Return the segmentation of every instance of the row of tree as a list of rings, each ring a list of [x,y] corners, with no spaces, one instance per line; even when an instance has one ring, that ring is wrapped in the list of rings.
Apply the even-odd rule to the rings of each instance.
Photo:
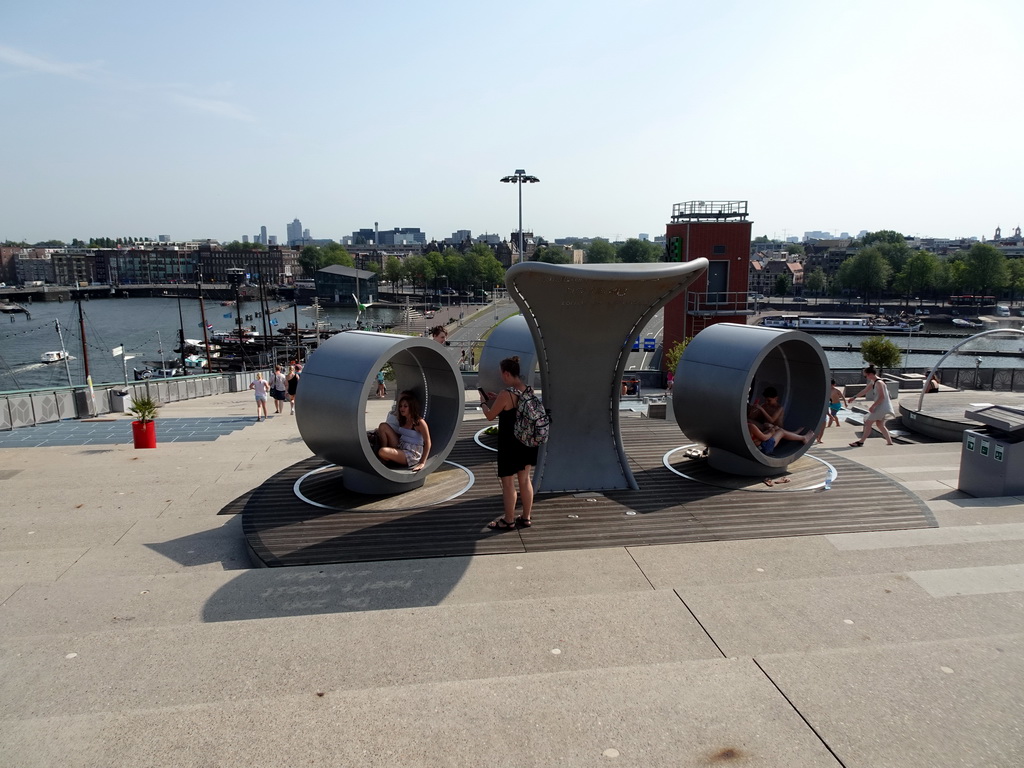
[[[663,246],[649,241],[632,238],[618,245],[597,237],[584,247],[586,263],[649,263],[663,261],[665,256],[665,250]],[[559,246],[542,246],[537,249],[533,260],[551,263],[572,263],[573,259],[572,251]],[[578,243],[572,248],[581,248]]]
[[[986,243],[976,243],[968,250],[941,257],[931,252],[909,248],[903,236],[890,230],[867,234],[863,240],[864,247],[843,262],[834,276],[830,277],[819,267],[804,276],[804,292],[816,295],[838,295],[844,292],[855,292],[866,299],[887,293],[902,296],[907,304],[912,297],[926,295],[954,295],[968,293],[987,295],[999,295],[1008,291],[1011,298],[1024,293],[1024,260],[1007,258],[1001,251]],[[776,293],[788,292],[788,285],[776,284]]]
[[[382,268],[373,262],[366,265],[366,269],[378,273],[380,278],[395,285],[409,285],[426,289],[446,287],[457,290],[486,289],[504,282],[504,269],[489,246],[483,243],[476,243],[464,252],[448,247],[442,251],[430,250],[421,255],[412,255],[402,258],[392,255],[386,257]],[[299,262],[305,274],[311,277],[320,269],[334,265],[355,267],[354,259],[343,246],[333,243],[325,246],[307,246],[300,251]]]

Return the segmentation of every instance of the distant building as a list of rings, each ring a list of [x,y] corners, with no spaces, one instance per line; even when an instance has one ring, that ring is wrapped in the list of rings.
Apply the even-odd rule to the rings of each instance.
[[[316,293],[322,303],[342,306],[355,306],[353,295],[358,295],[361,304],[372,302],[378,293],[378,281],[377,274],[371,271],[338,265],[333,265],[319,270],[315,274]]]
[[[297,217],[292,222],[286,225],[286,243],[290,246],[298,245],[302,244],[303,239],[303,230],[301,222]]]

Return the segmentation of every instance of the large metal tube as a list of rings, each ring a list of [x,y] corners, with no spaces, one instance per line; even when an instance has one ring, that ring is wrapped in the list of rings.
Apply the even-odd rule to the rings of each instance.
[[[478,369],[478,385],[488,392],[500,392],[504,385],[499,370],[501,360],[514,356],[519,356],[522,382],[533,388],[537,363],[536,347],[528,324],[524,315],[516,315],[508,318],[494,328],[486,341],[480,357]]]
[[[772,386],[778,390],[784,411],[784,428],[793,431],[801,429],[817,430],[823,418],[828,399],[829,370],[825,354],[814,338],[802,332],[720,322],[706,328],[691,340],[682,354],[675,373],[672,401],[676,421],[687,437],[709,447],[708,460],[711,467],[734,474],[755,475],[772,475],[804,454],[810,445],[794,441],[781,441],[771,455],[764,454],[754,444],[746,424],[746,408],[752,397],[760,397],[765,387]]]
[[[443,462],[454,445],[464,409],[464,397],[461,376],[445,349],[431,340],[363,331],[348,331],[332,337],[311,356],[303,369],[297,395],[296,421],[303,440],[313,453],[344,468],[342,480],[346,488],[362,493],[385,494],[404,492],[422,486],[427,476]],[[432,449],[424,469],[418,472],[388,466],[376,456],[367,438],[367,429],[377,426],[364,423],[368,394],[375,385],[375,376],[389,361],[395,374],[395,392],[410,390],[418,397],[430,430]]]

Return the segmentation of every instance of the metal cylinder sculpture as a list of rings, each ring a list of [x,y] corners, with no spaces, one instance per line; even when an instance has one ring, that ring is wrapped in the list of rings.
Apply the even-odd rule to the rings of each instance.
[[[702,330],[687,345],[677,366],[672,395],[672,406],[677,423],[687,437],[707,446],[709,466],[732,474],[761,476],[774,474],[803,455],[811,444],[794,441],[781,441],[770,455],[765,454],[754,444],[747,427],[747,406],[751,398],[761,396],[765,387],[772,386],[778,390],[784,411],[784,427],[792,432],[802,428],[816,431],[823,419],[828,400],[829,370],[824,352],[814,339],[803,332],[726,323],[719,323]]]
[[[301,437],[313,453],[343,468],[342,481],[346,488],[355,492],[384,495],[408,491],[422,486],[428,475],[444,461],[454,445],[464,409],[464,394],[461,375],[445,348],[427,339],[361,331],[348,331],[336,335],[320,346],[304,366],[297,396],[296,420]],[[430,430],[432,449],[424,468],[418,472],[387,465],[377,457],[367,437],[367,429],[377,426],[364,423],[368,394],[375,386],[377,372],[390,362],[394,375],[395,392],[412,391],[420,402]]]
[[[508,318],[492,330],[480,355],[478,379],[479,386],[488,392],[500,392],[504,385],[498,368],[502,359],[516,356],[520,359],[521,379],[527,386],[533,387],[537,362],[537,355],[533,337],[525,317],[520,314]]]
[[[549,440],[541,449],[534,477],[535,489],[547,492],[623,489],[638,489],[623,448],[619,426],[621,379],[632,347],[631,343],[662,306],[678,294],[707,269],[708,261],[702,258],[683,263],[565,265],[532,262],[517,263],[506,272],[506,286],[529,326],[539,360],[543,403],[552,416]]]

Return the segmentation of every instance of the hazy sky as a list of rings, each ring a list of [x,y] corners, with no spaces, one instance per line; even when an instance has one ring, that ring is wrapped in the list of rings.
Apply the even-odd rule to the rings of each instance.
[[[755,236],[889,229],[920,236],[989,236],[1024,223],[1021,147],[1024,4],[1018,0],[864,0],[852,4],[811,0],[638,0],[396,1],[382,0],[178,0],[161,4],[131,0],[1,0],[0,7],[0,241],[123,235],[236,240],[265,226],[284,241],[286,223],[298,216],[314,237],[338,238],[362,227],[416,226],[440,240],[458,229],[508,234],[517,228],[517,188],[497,180],[521,167],[542,180],[523,189],[524,228],[545,236],[593,235],[614,238],[663,233],[674,203],[692,200],[748,200]]]

